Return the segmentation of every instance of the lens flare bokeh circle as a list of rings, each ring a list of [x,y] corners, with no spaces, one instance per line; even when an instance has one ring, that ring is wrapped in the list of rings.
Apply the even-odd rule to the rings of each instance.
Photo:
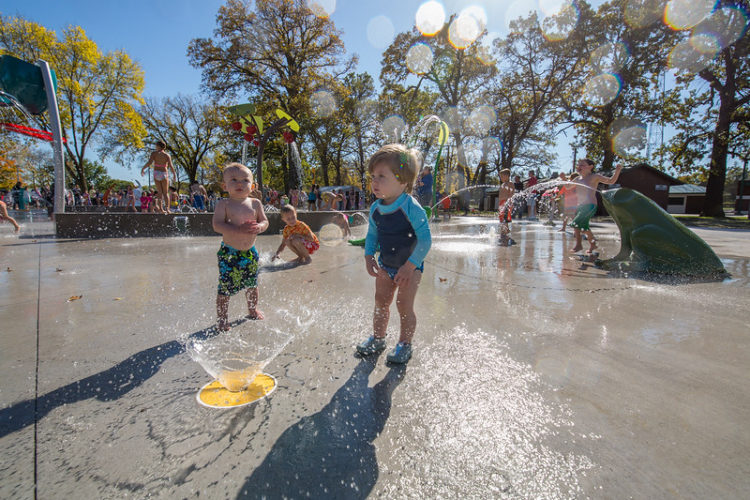
[[[393,23],[387,16],[380,15],[371,19],[368,23],[366,32],[368,40],[373,47],[381,49],[388,47],[393,40],[395,33],[395,29]]]
[[[456,106],[448,106],[442,110],[442,111],[439,115],[442,120],[446,123],[451,131],[462,131],[462,118],[461,114],[459,110]]]
[[[406,65],[411,72],[418,75],[424,74],[429,72],[432,66],[434,58],[432,47],[424,43],[415,43],[408,51],[406,57]]]
[[[541,25],[542,32],[545,38],[549,41],[561,41],[567,39],[576,27],[579,19],[579,12],[578,8],[574,3],[567,1],[563,5],[558,13],[547,17],[542,20]]]
[[[406,128],[406,122],[400,115],[390,115],[384,119],[381,125],[382,130],[386,137],[389,143],[393,143],[400,142]]]
[[[459,49],[464,49],[471,45],[481,34],[483,30],[479,20],[470,13],[462,12],[450,23],[448,34],[449,41],[454,48]]]
[[[710,53],[705,53],[698,49],[692,44],[690,39],[681,42],[670,51],[667,62],[669,68],[680,72],[691,73],[698,73],[709,65],[715,55]]]
[[[733,44],[743,36],[748,28],[748,15],[740,9],[735,7],[722,7],[713,12],[694,27],[691,34],[691,38],[698,38],[703,40],[710,39],[714,41],[717,48],[717,52]],[[698,51],[701,45],[705,45],[705,42],[692,42]],[[712,41],[708,46],[714,46]]]
[[[424,36],[432,36],[436,34],[443,28],[446,17],[445,11],[441,3],[434,1],[428,1],[420,6],[416,13],[415,20],[416,27]]]
[[[306,5],[309,10],[316,16],[320,18],[327,18],[331,16],[334,12],[336,8],[336,0],[306,0]]]
[[[627,46],[621,42],[607,43],[596,48],[592,53],[589,61],[592,68],[595,73],[614,73],[621,69],[627,62],[630,56]]]
[[[711,13],[716,3],[716,0],[670,0],[666,6],[664,13],[664,21],[668,26],[674,30],[684,30],[692,28],[698,24]]]
[[[325,90],[318,90],[311,95],[310,100],[310,104],[313,112],[317,117],[324,118],[333,114],[337,108],[336,100],[332,92]]]
[[[646,125],[637,119],[622,117],[617,119],[608,127],[608,131],[614,153],[623,158],[628,159],[642,158],[647,145],[647,130]]]
[[[657,22],[661,22],[663,18],[667,0],[629,0],[626,5],[624,11],[624,16],[626,23],[630,28],[637,29],[644,28],[652,25]]]
[[[492,126],[495,122],[497,116],[493,108],[485,105],[480,105],[472,111],[467,119],[466,124],[467,129],[479,136],[483,136],[487,134]]]
[[[534,3],[524,0],[516,0],[507,8],[505,16],[505,26],[509,33],[514,34],[518,34],[522,26],[517,21],[528,16],[535,11]]]
[[[593,77],[586,82],[583,91],[583,100],[589,105],[597,107],[601,107],[610,103],[617,98],[621,89],[621,82],[619,76],[612,73],[603,73]]]

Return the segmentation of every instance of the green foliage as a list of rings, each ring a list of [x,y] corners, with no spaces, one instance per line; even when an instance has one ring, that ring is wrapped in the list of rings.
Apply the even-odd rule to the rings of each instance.
[[[166,145],[176,169],[181,169],[187,174],[189,184],[196,180],[200,169],[205,168],[210,161],[210,155],[230,139],[230,117],[221,115],[216,106],[200,103],[196,97],[179,95],[160,100],[154,99],[147,99],[139,111],[144,125],[148,133],[150,142],[163,141]]]
[[[708,66],[695,73],[683,73],[679,75],[678,85],[671,93],[672,106],[665,108],[665,119],[674,122],[677,132],[665,149],[675,166],[682,172],[689,172],[695,168],[705,170],[707,187],[703,215],[720,216],[724,214],[723,206],[724,188],[727,177],[727,161],[729,156],[743,159],[750,157],[750,37],[746,27],[741,37],[721,50]],[[744,0],[737,2],[719,2],[718,6],[735,5],[750,13],[750,2]],[[740,10],[734,10],[734,15],[740,17]]]
[[[94,142],[102,146],[102,154],[117,153],[128,147],[141,147],[145,131],[134,105],[142,102],[141,94],[144,87],[144,76],[139,64],[135,62],[123,51],[113,51],[105,54],[100,51],[96,43],[88,38],[84,30],[77,26],[70,26],[63,31],[61,38],[53,31],[19,17],[0,17],[0,51],[28,61],[46,60],[55,71],[58,79],[58,100],[63,136],[68,140],[65,145],[68,173],[80,188],[86,190],[88,186],[84,163],[88,149]],[[46,115],[40,115],[36,126],[49,129]]]

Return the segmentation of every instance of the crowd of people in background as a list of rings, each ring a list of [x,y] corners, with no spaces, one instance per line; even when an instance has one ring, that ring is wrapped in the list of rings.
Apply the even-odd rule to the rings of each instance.
[[[266,188],[263,195],[256,193],[265,206],[279,209],[288,204],[298,210],[319,211],[337,211],[366,210],[374,200],[372,195],[355,186],[334,186],[322,187],[316,183],[306,188],[292,189],[285,193],[272,188]],[[112,188],[84,191],[77,187],[65,190],[65,203],[68,208],[92,206],[115,207],[124,211],[148,213],[162,213],[166,211],[159,191],[153,187],[144,187],[139,184],[118,189]],[[223,197],[222,191],[208,190],[199,181],[194,181],[180,192],[172,184],[168,188],[169,211],[180,212],[186,211],[213,212],[216,202]],[[19,181],[11,190],[0,190],[0,201],[4,202],[9,210],[47,209],[51,212],[54,201],[54,186],[44,186],[37,188],[29,188]],[[434,179],[430,167],[424,167],[417,176],[413,196],[425,207],[434,207],[437,213],[442,213],[445,218],[450,217],[450,212],[463,206],[460,197],[450,197],[446,190],[433,190]],[[520,199],[513,204],[513,217],[519,218],[524,216],[532,220],[537,219],[537,205],[548,196],[554,195],[554,199],[559,205],[564,198],[564,188],[561,193],[538,192]],[[536,185],[539,181],[534,170],[530,170],[526,179],[516,174],[511,184],[517,193]],[[567,212],[561,205],[559,213]]]

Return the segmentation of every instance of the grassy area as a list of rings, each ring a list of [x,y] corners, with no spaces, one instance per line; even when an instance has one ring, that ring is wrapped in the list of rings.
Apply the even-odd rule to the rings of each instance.
[[[703,217],[695,215],[674,215],[674,217],[686,226],[707,228],[730,229],[741,229],[750,230],[750,220],[746,215],[725,217],[721,218],[717,217]],[[487,217],[498,217],[496,212],[484,212],[479,212],[469,213],[468,216]],[[614,222],[612,218],[608,216],[599,216],[592,219],[595,222]],[[463,211],[455,212],[451,215],[463,215]],[[543,215],[539,220],[543,222],[546,220],[546,216]],[[554,222],[560,223],[559,217]]]
[[[713,228],[719,228],[724,229],[728,228],[733,229],[743,229],[750,230],[750,219],[745,215],[720,218],[718,217],[704,217],[692,215],[675,215],[675,218],[687,226]]]

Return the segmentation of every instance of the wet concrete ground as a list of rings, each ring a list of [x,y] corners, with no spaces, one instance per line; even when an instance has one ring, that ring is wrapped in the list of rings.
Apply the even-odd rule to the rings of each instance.
[[[715,248],[733,277],[723,282],[669,283],[609,275],[565,253],[573,239],[540,224],[515,223],[513,248],[494,246],[494,220],[460,218],[433,227],[433,242],[416,302],[418,322],[414,357],[405,369],[386,366],[384,355],[373,361],[356,359],[352,348],[370,334],[374,286],[364,267],[361,247],[323,246],[308,267],[267,266],[260,279],[261,304],[268,325],[285,325],[296,337],[264,370],[277,378],[279,387],[267,400],[239,409],[221,410],[199,407],[194,394],[211,378],[183,351],[184,340],[205,334],[214,321],[217,237],[90,240],[54,240],[50,223],[26,223],[20,238],[0,224],[0,498],[43,498],[255,498],[259,497],[366,498],[743,498],[750,487],[750,405],[749,232],[695,230]],[[620,249],[614,225],[594,226],[607,255]],[[257,246],[266,262],[281,238],[261,235]],[[239,321],[245,308],[239,295],[231,301],[230,316]],[[399,326],[394,307],[387,341],[394,346]],[[250,322],[239,322],[236,333],[266,327]]]

